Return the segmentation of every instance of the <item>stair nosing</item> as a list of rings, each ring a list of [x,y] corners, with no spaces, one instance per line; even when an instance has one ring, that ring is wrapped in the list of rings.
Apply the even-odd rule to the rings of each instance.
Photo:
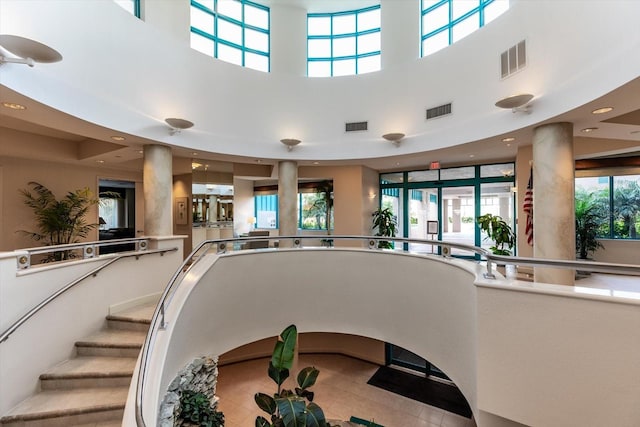
[[[132,377],[133,373],[133,370],[129,372],[122,371],[110,372],[91,372],[69,373],[45,373],[40,375],[39,378],[41,380],[52,380],[75,379],[82,379],[105,378],[115,378]]]
[[[133,349],[137,348],[140,349],[144,343],[109,343],[98,341],[78,341],[74,344],[78,347],[106,348],[120,348]]]
[[[60,418],[68,416],[80,415],[92,413],[124,409],[126,403],[113,403],[111,404],[107,404],[88,407],[76,408],[71,408],[59,410],[53,410],[42,412],[19,414],[5,416],[0,419],[0,423],[7,423],[19,421],[30,421],[41,420],[51,418]]]
[[[151,321],[151,319],[139,318],[134,318],[123,316],[113,315],[109,315],[105,317],[107,320],[118,321],[143,324],[150,325]]]

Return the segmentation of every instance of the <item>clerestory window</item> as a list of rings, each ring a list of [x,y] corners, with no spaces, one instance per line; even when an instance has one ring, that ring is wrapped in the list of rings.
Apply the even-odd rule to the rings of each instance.
[[[426,56],[436,52],[460,40],[491,21],[509,9],[509,0],[421,0],[421,57]]]
[[[247,0],[191,0],[191,47],[203,53],[227,62],[269,73],[270,67],[270,12],[269,8]]]
[[[318,13],[308,14],[307,21],[307,73],[309,77],[323,77],[361,74],[381,70],[381,44],[380,5],[362,9],[335,13]]]

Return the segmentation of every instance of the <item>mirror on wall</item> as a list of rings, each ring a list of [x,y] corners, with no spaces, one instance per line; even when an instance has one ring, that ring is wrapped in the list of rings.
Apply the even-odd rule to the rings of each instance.
[[[221,184],[193,184],[192,188],[193,200],[193,222],[194,226],[205,226],[211,224],[230,222],[233,221],[233,186]]]

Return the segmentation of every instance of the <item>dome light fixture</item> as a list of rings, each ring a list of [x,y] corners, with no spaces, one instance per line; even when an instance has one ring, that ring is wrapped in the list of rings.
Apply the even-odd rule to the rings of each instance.
[[[0,54],[0,65],[7,63],[25,64],[32,68],[37,63],[54,63],[62,60],[62,55],[54,49],[39,42],[26,38],[14,35],[2,34],[0,37],[0,47],[11,54],[15,55],[15,57],[8,57]]]
[[[296,146],[301,143],[301,140],[293,138],[285,138],[280,140],[280,142],[286,146],[287,146],[287,150],[290,151]]]
[[[382,135],[383,138],[388,141],[393,143],[394,145],[399,146],[401,140],[405,137],[405,133],[396,132],[394,133],[389,133]]]
[[[179,134],[183,129],[188,129],[194,126],[193,122],[184,119],[176,118],[168,118],[164,120],[170,127],[169,131],[169,135],[174,136],[172,135]]]
[[[511,109],[513,113],[519,112],[523,112],[527,114],[531,113],[529,102],[533,99],[534,95],[530,94],[518,94],[503,98],[499,100],[495,103],[495,106],[500,108],[507,109]]]
[[[613,107],[601,107],[603,108],[599,108],[592,111],[592,114],[596,114],[594,115],[608,113],[614,109]]]

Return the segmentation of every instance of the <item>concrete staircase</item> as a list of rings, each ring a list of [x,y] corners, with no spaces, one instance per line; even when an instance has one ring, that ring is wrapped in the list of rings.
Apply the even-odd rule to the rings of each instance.
[[[22,427],[61,426],[70,426],[74,425],[112,427],[121,425],[122,418],[129,387],[136,361],[146,335],[155,304],[144,304],[107,317],[107,328],[75,343],[76,357],[61,363],[40,376],[40,391],[13,408],[0,419],[0,426]]]

